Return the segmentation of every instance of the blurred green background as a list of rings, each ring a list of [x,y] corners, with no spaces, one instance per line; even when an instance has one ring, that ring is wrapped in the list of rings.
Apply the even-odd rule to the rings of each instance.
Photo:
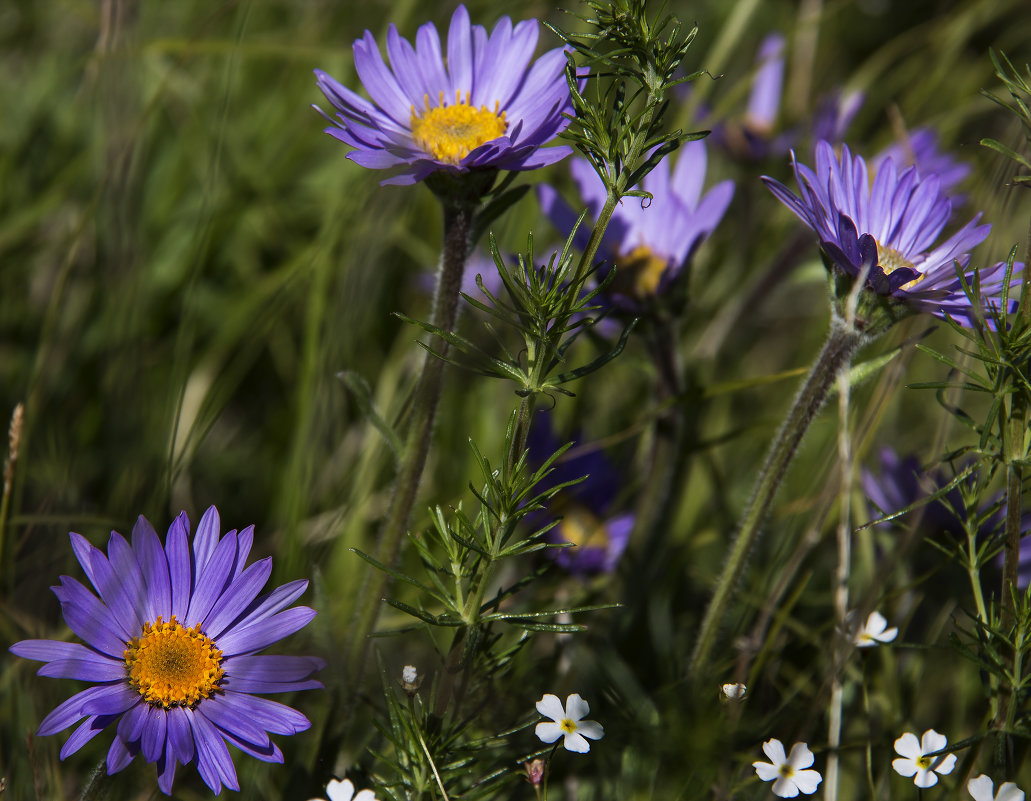
[[[255,554],[276,556],[275,582],[315,577],[307,600],[323,614],[287,647],[324,656],[332,663],[323,676],[333,698],[340,680],[334,661],[365,569],[347,547],[370,548],[391,487],[391,456],[335,374],[348,369],[364,377],[387,418],[400,416],[422,357],[415,330],[390,315],[394,310],[425,319],[441,235],[441,213],[426,187],[379,187],[380,175],[352,164],[310,104],[323,104],[311,71],[319,67],[357,91],[350,45],[368,27],[381,43],[391,22],[409,39],[426,19],[445,33],[453,2],[253,2],[4,0],[0,13],[0,418],[24,402],[25,421],[0,558],[0,624],[4,641],[63,634],[58,605],[48,588],[62,572],[81,577],[65,536],[74,529],[101,545],[112,528],[127,533],[140,513],[162,533],[179,509],[196,519],[216,503],[225,529],[257,524]],[[815,246],[757,180],[760,173],[788,180],[787,155],[754,164],[712,151],[706,186],[732,176],[739,188],[725,222],[695,260],[681,352],[707,391],[690,402],[702,441],[662,557],[669,560],[637,654],[613,653],[587,635],[575,653],[615,667],[605,681],[643,705],[641,664],[655,656],[662,691],[646,703],[668,701],[710,583],[767,444],[798,383],[797,370],[811,361],[827,328],[826,289]],[[1017,146],[1020,128],[977,92],[997,88],[987,51],[991,45],[1026,63],[1031,26],[1026,0],[931,2],[669,2],[668,9],[699,28],[689,66],[709,70],[670,112],[671,124],[696,129],[743,112],[760,40],[772,30],[788,35],[788,68],[780,129],[802,131],[817,97],[840,86],[867,93],[847,141],[868,156],[890,143],[900,127],[933,124],[958,157],[974,165],[964,220],[980,209],[996,228],[978,260],[1000,259],[1027,234],[1028,201],[1005,186],[1010,165],[975,143],[986,135]],[[104,734],[62,765],[56,760],[64,736],[35,739],[28,735],[76,683],[35,678],[33,666],[9,655],[0,662],[0,770],[13,800],[73,798],[110,743]],[[651,370],[636,339],[621,358],[557,401],[556,416],[627,466],[626,503],[640,491],[651,413]],[[450,369],[420,503],[457,504],[474,473],[467,438],[495,454],[514,398],[511,388]],[[855,394],[862,460],[884,441],[931,461],[950,443],[962,442],[929,393],[903,389],[904,383],[942,378],[942,367],[907,347],[894,365]],[[339,721],[324,700],[310,692],[293,700],[316,724],[310,733],[281,740],[286,768],[237,759],[245,798],[307,798],[374,738],[367,704],[354,720]],[[829,408],[808,439],[742,593],[742,632],[807,528],[815,524],[833,454],[834,414]],[[829,612],[829,551],[809,558],[795,588],[812,610],[784,608],[781,621],[807,642],[789,674],[783,664],[767,720],[811,691],[806,652],[819,653],[829,630],[806,627]],[[905,701],[915,720],[958,733],[979,725],[977,676],[951,682],[914,665],[896,676],[895,701],[929,680],[936,691]],[[521,248],[531,228],[540,252],[558,237],[529,194],[495,228],[503,253]],[[609,782],[584,783],[579,798],[649,797],[652,792],[618,756],[618,736],[604,765]],[[469,3],[472,21],[492,27],[499,13],[575,26],[549,2]],[[671,714],[665,752],[704,750],[705,723]],[[115,792],[154,797],[153,767],[136,761]],[[930,327],[926,317],[898,327],[874,352],[885,352]],[[176,798],[210,796],[191,766],[179,772]],[[755,290],[788,246],[792,270],[765,290]],[[564,163],[519,181],[552,180],[574,199]],[[622,600],[621,581],[585,590],[594,600]],[[389,654],[425,653],[425,643],[383,645]],[[469,313],[462,322],[470,334],[487,339]],[[678,797],[676,792],[660,778],[655,797]],[[930,342],[948,350],[952,339],[938,330]],[[942,626],[952,607],[944,605],[928,626]],[[512,797],[530,798],[529,786],[513,784]],[[542,27],[541,50],[558,42]],[[776,731],[751,729],[755,744]],[[900,581],[920,570],[898,564]],[[709,120],[689,115],[704,105]]]

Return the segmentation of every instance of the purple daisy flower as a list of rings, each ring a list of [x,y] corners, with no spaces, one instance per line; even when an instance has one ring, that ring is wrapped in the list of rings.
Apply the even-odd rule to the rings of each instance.
[[[818,235],[823,250],[832,263],[845,274],[855,277],[867,271],[866,285],[877,293],[943,319],[948,315],[969,326],[976,315],[956,273],[955,263],[965,270],[970,260],[969,250],[987,238],[991,225],[978,225],[980,214],[943,242],[938,240],[952,213],[952,202],[941,190],[941,180],[934,174],[921,175],[913,166],[899,173],[893,158],[885,159],[872,180],[865,161],[843,145],[840,160],[830,143],[819,142],[816,149],[816,172],[792,159],[800,198],[779,182],[763,175],[762,179],[770,191]],[[1007,265],[1000,263],[980,271],[981,292],[986,304],[997,304]],[[1014,265],[1014,283],[1023,265]],[[966,277],[973,282],[972,271]]]
[[[547,550],[558,565],[572,574],[582,576],[613,572],[628,544],[635,520],[633,513],[613,513],[612,508],[614,499],[625,482],[617,469],[601,451],[592,451],[570,458],[565,455],[554,464],[552,471],[537,489],[541,490],[588,476],[583,481],[562,490],[548,511],[562,516],[559,523],[546,534],[547,540],[556,543],[571,543],[574,547]],[[531,462],[540,464],[561,446],[553,433],[549,414],[540,412],[531,428],[527,444]],[[535,514],[533,525],[543,525],[545,521]]]
[[[387,67],[370,30],[354,43],[355,70],[372,100],[367,101],[318,69],[317,84],[338,113],[333,118],[320,111],[332,125],[324,131],[354,148],[347,157],[366,168],[398,170],[382,184],[413,184],[440,170],[461,174],[477,168],[527,170],[554,163],[572,152],[568,146],[539,149],[569,124],[563,113],[573,113],[565,72],[566,58],[562,48],[552,49],[529,66],[539,37],[537,20],[524,20],[513,26],[509,16],[502,17],[489,35],[483,26],[471,25],[467,10],[460,4],[452,17],[444,54],[436,27],[428,22],[418,29],[415,48],[390,25],[386,44],[391,66]]]
[[[887,158],[893,159],[896,165],[914,166],[920,175],[937,175],[942,191],[951,195],[954,205],[959,205],[960,199],[952,191],[972,172],[972,167],[968,164],[957,160],[952,153],[940,149],[936,132],[930,128],[917,128],[909,133],[905,141],[892,144],[871,160],[871,167],[875,172]]]
[[[116,531],[111,534],[106,555],[79,534],[70,533],[73,550],[100,598],[75,579],[63,575],[55,590],[67,625],[85,644],[48,640],[22,640],[9,649],[19,656],[48,663],[38,670],[39,675],[88,681],[94,684],[63,702],[42,721],[37,735],[51,735],[83,720],[60,750],[62,760],[79,749],[106,727],[117,722],[116,733],[105,760],[109,775],[121,771],[141,752],[147,762],[157,762],[159,789],[170,795],[177,763],[195,762],[204,781],[216,795],[224,787],[240,790],[227,742],[262,761],[283,763],[283,755],[268,734],[293,734],[310,728],[309,719],[290,707],[255,695],[323,687],[309,676],[326,665],[316,657],[259,655],[260,650],[304,627],[316,613],[306,606],[287,608],[307,588],[307,580],[293,581],[259,597],[272,569],[270,557],[244,567],[253,541],[253,526],[221,535],[218,511],[212,506],[204,514],[191,544],[187,514],[181,513],[169,528],[164,547],[150,523],[141,516],[134,527],[130,543]]]
[[[645,176],[642,188],[653,195],[651,203],[643,204],[640,198],[626,197],[615,210],[605,233],[602,257],[617,264],[617,276],[608,291],[633,304],[661,293],[679,276],[703,240],[710,235],[725,214],[734,193],[733,181],[723,181],[702,195],[707,163],[706,146],[702,140],[683,143],[671,174],[668,158]],[[583,201],[596,218],[605,202],[606,190],[602,180],[586,161],[577,158],[571,165],[571,171]],[[542,209],[565,236],[573,229],[577,216],[553,188],[541,184],[537,190]],[[588,232],[580,228],[576,245],[586,247]]]

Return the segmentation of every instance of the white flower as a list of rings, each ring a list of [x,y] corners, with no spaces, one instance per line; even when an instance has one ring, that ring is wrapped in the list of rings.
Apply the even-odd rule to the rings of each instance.
[[[589,707],[579,694],[568,695],[564,709],[558,697],[552,694],[545,694],[536,704],[536,708],[541,715],[550,718],[554,722],[542,722],[537,724],[535,732],[539,739],[546,743],[554,742],[560,737],[564,736],[563,746],[570,751],[586,754],[590,749],[590,745],[586,738],[597,740],[604,736],[603,727],[597,721],[583,719],[589,712]]]
[[[775,781],[771,789],[775,795],[786,798],[795,797],[801,792],[805,794],[813,794],[822,780],[821,774],[815,770],[806,770],[814,764],[814,757],[806,743],[801,742],[793,744],[790,756],[786,756],[783,744],[780,740],[772,738],[761,745],[771,763],[757,761],[752,763],[759,778],[764,781]]]
[[[721,685],[722,694],[728,699],[736,701],[744,699],[747,693],[747,686],[742,683],[729,683]]]
[[[880,644],[891,642],[897,637],[898,631],[897,627],[887,628],[887,620],[877,611],[871,612],[864,625],[854,634],[854,641],[857,647],[870,647]]]
[[[938,780],[937,772],[943,775],[950,773],[954,768],[957,760],[955,754],[940,755],[935,757],[924,756],[943,749],[948,742],[945,736],[931,729],[925,732],[919,741],[914,733],[906,732],[894,742],[895,750],[902,758],[893,759],[892,765],[895,771],[905,777],[913,777],[916,786],[922,788],[934,787]]]
[[[997,794],[994,794],[994,783],[987,775],[982,774],[975,778],[969,780],[967,787],[968,791],[975,801],[1024,801],[1025,795],[1014,782],[1006,782],[1001,785]]]
[[[402,682],[410,685],[414,685],[418,677],[418,673],[416,667],[411,665],[407,665],[403,667],[402,676]]]
[[[354,786],[350,780],[339,781],[334,779],[329,782],[327,788],[328,801],[377,801],[377,800],[372,790],[366,789],[359,792],[355,796],[355,790]],[[309,799],[309,801],[324,801],[321,799]]]

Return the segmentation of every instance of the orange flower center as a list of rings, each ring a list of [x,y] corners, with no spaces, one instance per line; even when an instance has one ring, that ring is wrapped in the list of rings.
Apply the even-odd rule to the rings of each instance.
[[[221,667],[222,653],[208,637],[201,632],[199,623],[191,629],[184,628],[173,615],[167,623],[159,615],[155,623],[145,622],[141,635],[131,640],[123,654],[130,684],[149,703],[167,708],[174,706],[194,706],[203,699],[212,697],[225,673]]]
[[[416,145],[439,161],[457,165],[474,149],[487,142],[503,135],[508,127],[504,112],[499,112],[499,104],[496,100],[493,112],[484,106],[477,108],[471,105],[468,91],[463,102],[460,92],[456,91],[455,105],[445,105],[443,91],[439,97],[439,105],[431,107],[429,97],[425,96],[425,111],[417,113],[415,107],[411,107],[411,130]]]
[[[908,260],[896,249],[882,245],[875,240],[877,247],[878,261],[885,275],[889,275],[896,270],[904,267],[909,269],[916,270],[914,264]],[[909,289],[924,279],[924,277],[921,273],[919,276],[906,284],[902,285],[901,289]]]
[[[613,283],[615,290],[640,299],[655,295],[668,264],[666,259],[657,255],[648,246],[640,245],[617,261],[617,273]]]

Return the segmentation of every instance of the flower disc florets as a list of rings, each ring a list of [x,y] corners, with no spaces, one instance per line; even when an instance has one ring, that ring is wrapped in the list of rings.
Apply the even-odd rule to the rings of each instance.
[[[528,170],[554,163],[572,152],[568,146],[540,149],[569,124],[564,114],[573,112],[565,76],[566,56],[561,48],[550,50],[530,65],[538,39],[538,22],[529,19],[513,25],[508,17],[501,18],[492,32],[471,23],[466,8],[460,5],[452,16],[445,51],[435,26],[428,22],[417,31],[414,48],[391,24],[387,36],[388,68],[370,31],[354,43],[355,69],[370,97],[368,101],[317,69],[318,86],[337,112],[332,117],[320,111],[331,124],[325,131],[354,149],[347,157],[366,168],[395,170],[395,174],[382,183],[411,184],[441,171],[460,175],[474,169],[503,170]]]
[[[190,630],[179,624],[174,615],[165,623],[159,615],[155,623],[145,622],[141,636],[130,641],[124,655],[130,684],[147,702],[167,708],[171,706],[195,706],[201,699],[212,697],[225,673],[221,667],[222,653],[208,637],[201,632],[199,622]]]

